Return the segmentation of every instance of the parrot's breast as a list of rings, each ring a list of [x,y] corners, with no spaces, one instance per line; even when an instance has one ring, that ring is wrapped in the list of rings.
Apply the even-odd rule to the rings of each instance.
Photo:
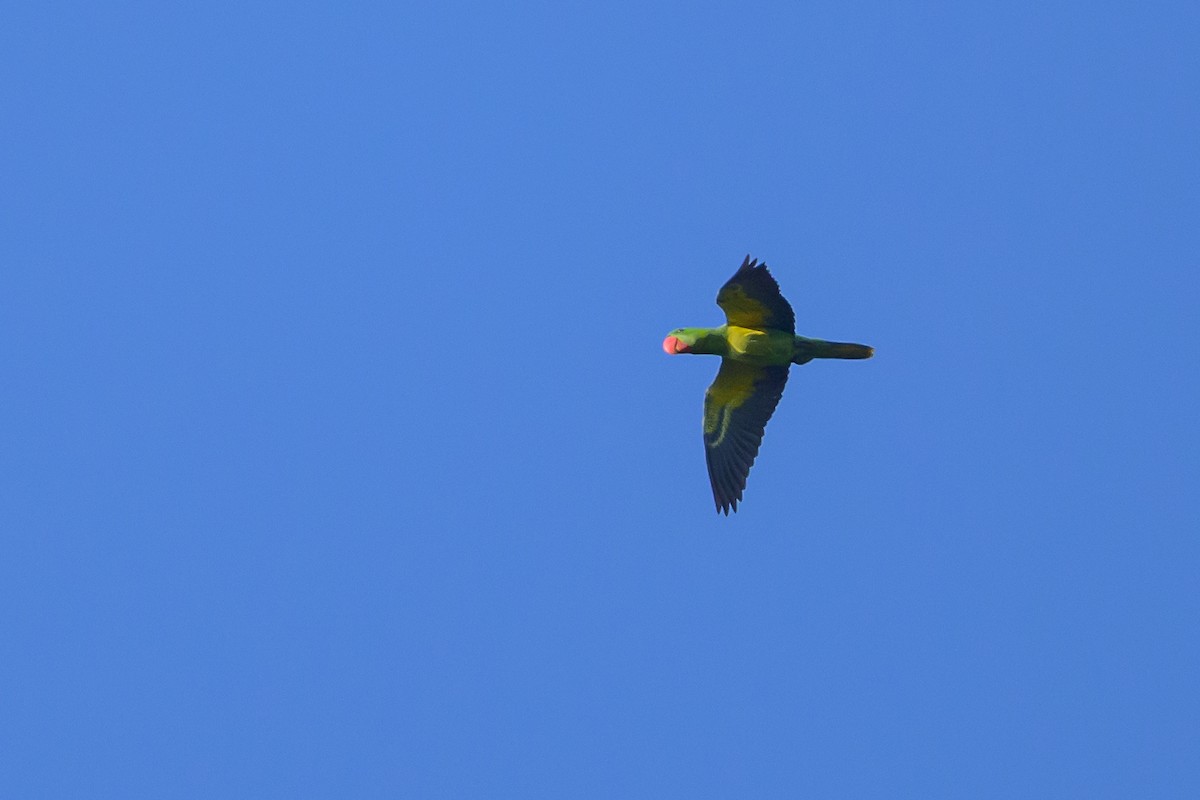
[[[785,332],[766,329],[757,329],[734,326],[729,326],[726,333],[729,346],[729,355],[736,360],[757,365],[780,365],[790,363],[794,345],[794,336]]]

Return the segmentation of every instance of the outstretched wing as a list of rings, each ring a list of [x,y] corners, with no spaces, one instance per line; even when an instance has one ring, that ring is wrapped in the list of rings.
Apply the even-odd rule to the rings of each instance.
[[[764,264],[760,264],[748,256],[735,274],[722,288],[718,294],[716,302],[724,310],[729,325],[753,328],[771,328],[795,334],[794,311],[781,295],[778,285]]]
[[[717,510],[728,515],[731,508],[735,512],[742,497],[749,471],[758,453],[765,427],[779,401],[788,377],[788,366],[755,366],[724,358],[717,376],[706,392],[703,423],[707,465]]]

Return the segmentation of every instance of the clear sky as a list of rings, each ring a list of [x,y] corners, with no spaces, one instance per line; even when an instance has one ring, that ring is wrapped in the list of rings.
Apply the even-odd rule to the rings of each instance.
[[[1200,369],[1200,11],[1195,3],[451,3],[20,3],[0,30],[0,794],[6,798],[929,797],[1200,797]],[[719,324],[714,295],[748,252],[768,262],[796,312],[798,333],[875,345],[875,359],[795,367],[736,516],[716,516],[704,466],[699,409],[717,359],[663,354],[659,343],[672,327]]]

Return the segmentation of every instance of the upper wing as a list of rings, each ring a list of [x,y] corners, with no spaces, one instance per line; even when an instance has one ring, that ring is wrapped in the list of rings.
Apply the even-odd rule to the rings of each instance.
[[[794,334],[794,313],[787,301],[781,295],[778,285],[765,265],[751,260],[748,255],[742,265],[731,279],[720,290],[716,302],[724,310],[729,325],[753,328],[772,328]]]
[[[744,490],[748,474],[758,452],[765,426],[778,404],[788,377],[788,366],[755,366],[724,358],[717,376],[706,392],[704,408],[704,437],[708,470],[718,512],[736,511]]]

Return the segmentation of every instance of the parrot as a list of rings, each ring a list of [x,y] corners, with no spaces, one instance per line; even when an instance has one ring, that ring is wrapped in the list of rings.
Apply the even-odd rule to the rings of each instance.
[[[704,395],[703,435],[708,473],[718,514],[736,512],[743,496],[749,472],[757,456],[766,426],[781,398],[792,364],[803,365],[814,359],[865,359],[873,357],[874,348],[866,345],[807,338],[795,334],[794,313],[765,264],[747,256],[735,274],[721,287],[715,302],[725,313],[727,323],[715,328],[679,328],[671,331],[662,343],[667,355],[686,354],[718,355],[722,359],[716,378]]]

